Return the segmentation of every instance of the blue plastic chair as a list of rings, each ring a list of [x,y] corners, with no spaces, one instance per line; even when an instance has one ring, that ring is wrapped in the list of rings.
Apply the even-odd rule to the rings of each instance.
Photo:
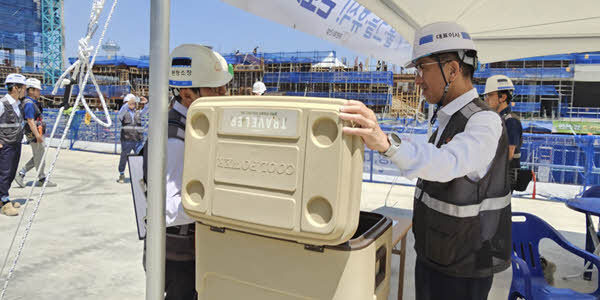
[[[598,288],[591,294],[580,293],[569,289],[556,288],[548,284],[544,278],[543,271],[541,265],[539,250],[539,244],[542,238],[546,238],[550,239],[566,250],[576,255],[589,261],[600,270],[600,257],[579,249],[568,241],[557,231],[545,221],[534,215],[526,213],[513,212],[512,230],[513,248],[512,263],[513,277],[508,300],[521,299],[531,300],[546,299],[564,300],[585,299],[600,299],[600,279],[598,284]],[[524,217],[526,220],[515,220],[515,217]]]

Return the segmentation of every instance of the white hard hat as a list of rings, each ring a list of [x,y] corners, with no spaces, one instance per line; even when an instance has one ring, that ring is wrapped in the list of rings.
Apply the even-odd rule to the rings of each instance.
[[[35,78],[28,78],[26,81],[26,87],[29,88],[34,88],[40,90],[42,90],[41,85],[41,81]]]
[[[19,84],[26,85],[26,77],[20,74],[15,73],[11,73],[10,75],[9,73],[5,80],[5,85],[8,84],[12,83],[15,84]]]
[[[510,78],[504,75],[495,75],[490,77],[489,77],[486,82],[484,93],[484,95],[492,92],[499,91],[511,91],[511,92],[515,90],[515,88]]]
[[[128,103],[131,100],[135,100],[135,102],[139,102],[138,96],[137,98],[134,94],[129,93],[131,94],[127,94],[124,98],[123,101],[124,103]]]
[[[169,77],[169,86],[175,88],[210,87],[218,87],[226,85],[233,77],[229,72],[228,65],[225,59],[218,53],[204,46],[192,44],[184,44],[175,48],[171,54],[171,67]]]
[[[266,87],[264,83],[260,81],[254,82],[252,92],[255,94],[263,95],[266,90]]]
[[[460,59],[465,63],[477,67],[476,52],[475,46],[470,36],[463,27],[456,23],[452,22],[437,22],[421,27],[415,34],[415,38],[413,46],[412,59],[405,67],[410,68],[415,67],[416,61],[421,58],[436,54],[451,52],[457,52]],[[466,51],[475,51],[473,56],[467,56]]]

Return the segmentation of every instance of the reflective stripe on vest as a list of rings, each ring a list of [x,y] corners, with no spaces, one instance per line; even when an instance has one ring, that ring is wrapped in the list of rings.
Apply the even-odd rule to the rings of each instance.
[[[19,123],[2,123],[1,125],[0,123],[0,128],[14,128],[19,127],[22,125]]]
[[[137,130],[142,130],[145,128],[142,126],[126,125],[127,126],[122,126],[122,129],[130,130],[128,129]]]
[[[434,198],[425,192],[423,192],[420,188],[416,187],[415,194],[417,199],[421,198],[421,202],[430,208],[440,213],[460,218],[476,217],[481,211],[500,210],[511,204],[511,193],[507,194],[506,196],[494,198],[489,198],[482,200],[480,204],[465,205],[463,206],[451,204]]]
[[[513,155],[513,159],[520,159],[521,157],[521,153],[516,153]]]

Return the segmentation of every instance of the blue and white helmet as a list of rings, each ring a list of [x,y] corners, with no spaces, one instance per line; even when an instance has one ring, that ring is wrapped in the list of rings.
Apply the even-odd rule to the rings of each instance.
[[[19,84],[26,85],[26,77],[20,74],[16,73],[10,73],[12,74],[8,74],[5,80],[5,85],[10,84]]]
[[[437,22],[421,27],[415,34],[415,38],[413,46],[412,60],[406,64],[405,68],[411,68],[415,66],[418,59],[432,55],[450,52],[457,52],[460,59],[465,63],[477,68],[477,60],[476,55],[466,55],[467,51],[476,53],[475,45],[469,33],[461,26],[454,22]]]

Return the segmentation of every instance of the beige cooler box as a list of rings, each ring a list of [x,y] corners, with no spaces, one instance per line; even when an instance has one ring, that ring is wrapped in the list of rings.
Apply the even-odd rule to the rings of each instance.
[[[391,245],[391,221],[379,215],[359,212],[364,148],[361,138],[342,134],[343,121],[339,119],[339,108],[346,100],[297,97],[263,97],[202,98],[189,107],[186,129],[182,198],[184,208],[197,222],[197,288],[200,298],[205,300],[254,299],[388,299]]]

